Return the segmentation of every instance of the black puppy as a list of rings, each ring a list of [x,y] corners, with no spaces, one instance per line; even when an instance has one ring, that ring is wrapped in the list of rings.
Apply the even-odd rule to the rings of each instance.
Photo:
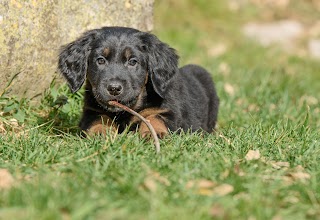
[[[108,105],[108,101],[115,100],[133,109],[150,121],[157,133],[161,137],[167,134],[168,130],[175,131],[180,129],[193,131],[200,130],[211,132],[216,124],[219,102],[210,74],[204,69],[195,65],[188,65],[178,69],[178,57],[174,50],[150,33],[141,32],[135,29],[122,27],[105,27],[89,31],[75,41],[63,47],[59,57],[59,69],[67,81],[72,92],[77,92],[86,80],[83,114],[79,127],[87,134],[105,133],[106,129],[110,127],[121,133],[128,125],[132,131],[138,129],[142,136],[150,135],[147,127],[136,118],[119,108]]]

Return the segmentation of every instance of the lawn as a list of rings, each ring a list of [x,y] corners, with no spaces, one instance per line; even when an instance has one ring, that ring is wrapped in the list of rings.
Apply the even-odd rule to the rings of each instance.
[[[168,0],[155,2],[155,34],[163,41],[176,48],[181,58],[180,64],[195,63],[206,67],[212,74],[220,99],[220,107],[217,131],[213,134],[173,134],[161,141],[161,155],[156,155],[152,142],[141,139],[137,134],[127,133],[116,136],[109,134],[106,138],[99,137],[86,139],[80,138],[77,124],[81,113],[82,93],[71,94],[65,85],[53,85],[44,93],[40,104],[34,105],[31,100],[8,97],[3,93],[0,98],[0,219],[258,219],[320,219],[320,61],[308,57],[283,51],[276,46],[265,48],[241,35],[241,26],[248,21],[277,19],[282,16],[292,16],[308,23],[320,17],[309,1],[294,1],[286,10],[263,14],[266,9],[251,4],[235,12],[230,9],[226,1],[214,1],[208,5],[208,1]],[[64,96],[69,99],[64,105]]]

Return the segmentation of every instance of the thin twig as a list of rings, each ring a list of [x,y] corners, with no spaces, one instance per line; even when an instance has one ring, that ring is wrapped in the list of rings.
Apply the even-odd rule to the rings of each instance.
[[[160,153],[160,143],[157,135],[155,130],[151,124],[151,123],[138,113],[126,106],[119,103],[115,101],[109,101],[108,104],[114,106],[118,107],[128,112],[137,117],[146,124],[149,129],[154,140],[155,147],[156,151],[156,153]]]
[[[14,74],[11,78],[2,92],[0,96],[1,97],[3,97],[6,93],[7,91],[13,84],[14,79],[22,72],[17,72],[19,73]]]

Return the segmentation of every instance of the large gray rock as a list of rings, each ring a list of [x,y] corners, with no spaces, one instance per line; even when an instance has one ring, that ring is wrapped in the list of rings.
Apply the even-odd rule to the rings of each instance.
[[[104,26],[125,26],[137,28],[141,30],[148,31],[152,30],[153,26],[153,4],[154,0],[81,0],[77,1],[71,0],[49,0],[43,1],[31,0],[27,1],[23,0],[1,0],[0,5],[0,72],[1,76],[0,85],[0,95],[5,89],[9,95],[33,97],[43,92],[47,88],[54,77],[58,76],[56,69],[57,63],[57,58],[60,46],[73,40],[83,32],[87,30]],[[9,87],[8,84],[15,75],[17,75]]]

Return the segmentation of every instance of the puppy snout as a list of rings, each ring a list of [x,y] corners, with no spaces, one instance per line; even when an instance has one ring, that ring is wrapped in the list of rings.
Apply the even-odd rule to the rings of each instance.
[[[117,82],[113,82],[107,85],[107,90],[110,95],[115,96],[120,95],[122,93],[123,89],[123,87],[121,83]]]

